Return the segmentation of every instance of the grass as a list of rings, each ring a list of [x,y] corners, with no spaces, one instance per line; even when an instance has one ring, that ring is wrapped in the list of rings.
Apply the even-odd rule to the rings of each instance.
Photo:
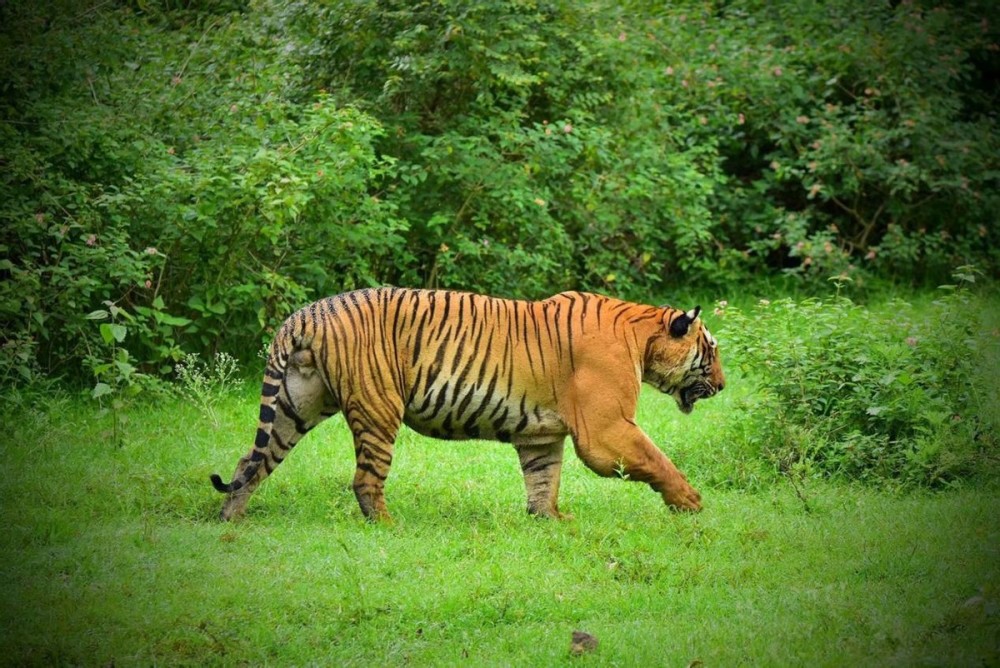
[[[215,406],[218,429],[193,406],[169,398],[128,412],[122,446],[109,444],[110,418],[95,416],[91,404],[63,397],[40,409],[12,396],[0,491],[7,526],[0,540],[3,663],[107,665],[195,664],[484,665],[687,665],[697,659],[708,665],[971,665],[998,660],[1000,569],[1000,489],[987,481],[945,493],[890,493],[846,484],[808,483],[808,510],[791,486],[777,479],[750,492],[718,486],[702,487],[707,509],[699,515],[672,514],[646,486],[595,477],[571,455],[563,473],[562,505],[577,516],[570,522],[539,521],[525,515],[522,484],[513,451],[503,444],[438,442],[404,432],[386,492],[395,523],[371,526],[362,520],[348,485],[352,472],[350,436],[338,418],[311,435],[253,499],[245,521],[224,525],[215,519],[221,500],[206,480],[217,469],[227,475],[252,438],[256,409],[253,391],[223,396]],[[726,447],[714,439],[733,402],[745,400],[749,387],[739,382],[686,418],[668,400],[645,390],[640,420],[698,485],[711,476],[711,451]],[[596,653],[575,659],[568,654],[571,632],[585,629],[601,641]]]
[[[698,515],[670,513],[646,486],[593,476],[567,449],[560,506],[577,518],[563,523],[527,517],[522,480],[512,448],[496,443],[430,441],[404,429],[386,491],[393,524],[365,524],[348,485],[353,474],[352,440],[340,417],[314,431],[251,500],[247,519],[226,525],[216,519],[223,497],[210,488],[209,473],[228,475],[253,438],[257,413],[257,383],[226,391],[205,385],[186,402],[173,396],[144,399],[124,410],[116,443],[110,415],[97,412],[91,400],[36,390],[6,392],[0,494],[6,529],[0,533],[0,664],[13,665],[572,665],[881,665],[1000,666],[1000,483],[994,465],[940,492],[894,484],[860,485],[809,475],[782,476],[761,452],[763,406],[753,386],[730,367],[726,391],[683,417],[669,399],[646,387],[637,419],[702,491],[705,510]],[[595,652],[574,658],[569,651],[572,631],[585,630],[601,641]],[[986,397],[998,397],[993,343],[979,370]],[[986,335],[997,338],[1000,315],[981,309]],[[996,424],[996,406],[985,406],[983,424]],[[984,450],[977,461],[996,464],[996,454]]]

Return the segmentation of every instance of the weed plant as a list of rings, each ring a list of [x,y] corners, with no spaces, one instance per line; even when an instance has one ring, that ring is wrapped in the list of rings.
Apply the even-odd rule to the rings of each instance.
[[[216,430],[220,425],[215,405],[241,381],[238,377],[239,368],[236,359],[227,353],[219,351],[208,362],[193,354],[188,354],[174,367],[177,379],[176,390],[177,394],[198,408]]]

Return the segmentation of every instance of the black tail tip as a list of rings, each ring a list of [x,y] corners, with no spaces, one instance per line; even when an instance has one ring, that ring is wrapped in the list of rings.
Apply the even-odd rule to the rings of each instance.
[[[227,493],[231,491],[231,486],[223,482],[221,478],[218,474],[211,474],[210,479],[214,488],[218,491],[223,493]]]

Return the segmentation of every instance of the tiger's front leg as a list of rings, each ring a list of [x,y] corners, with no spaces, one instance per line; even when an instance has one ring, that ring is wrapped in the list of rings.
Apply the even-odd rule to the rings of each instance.
[[[527,509],[530,514],[561,519],[571,519],[571,516],[560,513],[557,505],[565,440],[561,438],[556,442],[540,445],[526,445],[516,446],[523,474],[527,496]]]
[[[622,389],[618,396],[633,396],[633,401],[606,402],[602,394],[586,391],[601,385],[584,371],[579,376],[571,397],[577,401],[577,409],[572,412],[567,411],[577,454],[590,469],[605,477],[621,476],[631,481],[645,482],[661,495],[667,505],[678,510],[697,511],[701,509],[701,497],[668,457],[660,450],[634,421],[635,405],[638,395],[638,387],[632,388],[633,395]]]
[[[701,497],[667,456],[663,454],[637,426],[624,420],[619,424],[604,431],[596,437],[585,439],[577,437],[575,443],[577,453],[587,466],[600,475],[607,477],[619,475],[631,481],[647,483],[660,494],[667,505],[678,510],[697,511],[701,509]]]

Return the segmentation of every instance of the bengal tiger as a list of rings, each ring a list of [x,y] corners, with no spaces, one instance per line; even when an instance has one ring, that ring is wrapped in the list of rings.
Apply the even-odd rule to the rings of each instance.
[[[214,488],[227,494],[220,516],[225,521],[242,514],[252,493],[286,457],[302,437],[330,416],[343,412],[353,436],[356,461],[353,489],[362,513],[371,520],[388,518],[383,489],[392,462],[394,443],[402,423],[424,435],[444,439],[486,439],[512,443],[518,453],[526,489],[528,513],[561,518],[557,503],[565,437],[571,435],[578,457],[595,473],[648,483],[673,509],[700,510],[700,495],[634,421],[642,380],[674,398],[681,411],[689,414],[697,400],[719,393],[725,385],[717,343],[699,318],[700,306],[689,311],[642,305],[582,292],[565,292],[541,301],[510,300],[463,292],[385,287],[348,292],[312,303],[289,317],[273,339],[263,379],[257,432],[253,448],[240,459],[230,484],[212,474]]]

